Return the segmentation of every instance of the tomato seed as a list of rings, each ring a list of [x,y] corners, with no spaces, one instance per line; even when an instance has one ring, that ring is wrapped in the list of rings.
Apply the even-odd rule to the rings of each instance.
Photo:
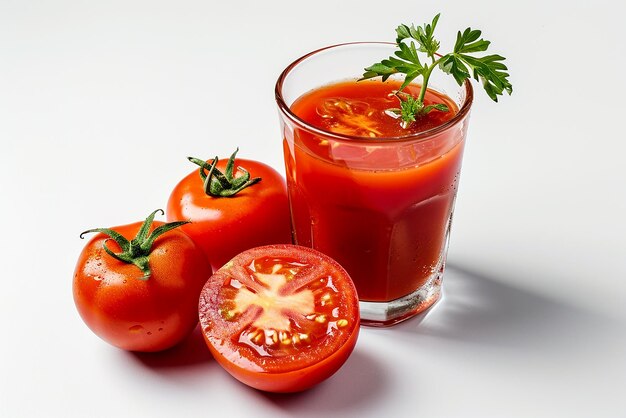
[[[259,330],[258,330],[250,335],[250,340],[259,345],[264,337],[264,334]]]
[[[263,334],[264,334],[265,338],[265,343],[268,347],[269,346],[275,345],[278,341],[278,335],[276,331],[276,330],[271,329],[269,330],[265,330]]]
[[[315,320],[316,322],[321,323],[325,323],[326,321],[327,320],[325,315],[320,315],[315,318]]]
[[[345,319],[341,319],[336,322],[338,327],[342,328],[348,325],[348,321]]]
[[[233,319],[235,315],[231,310],[227,309],[223,309],[221,310],[220,311],[220,315],[226,320],[231,320]]]

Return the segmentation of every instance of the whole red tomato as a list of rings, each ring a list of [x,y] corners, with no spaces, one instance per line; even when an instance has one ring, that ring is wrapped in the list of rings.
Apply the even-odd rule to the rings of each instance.
[[[181,180],[172,192],[167,205],[166,213],[168,221],[184,219],[192,222],[182,226],[183,231],[193,239],[205,253],[215,271],[237,254],[250,248],[268,244],[291,243],[291,226],[286,184],[282,176],[270,166],[255,160],[240,159],[234,160],[238,150],[227,160],[216,158],[209,162],[193,158],[188,159],[200,167]]]
[[[270,392],[293,392],[308,389],[329,377],[340,368],[352,352],[358,338],[360,321],[358,296],[352,280],[339,264],[327,256],[311,248],[288,245],[271,245],[250,249],[238,255],[211,276],[200,296],[199,315],[205,341],[217,362],[236,378],[251,387]]]
[[[159,351],[172,347],[186,337],[198,323],[197,304],[202,287],[213,271],[203,253],[183,231],[173,230],[184,222],[166,223],[153,221],[156,210],[145,221],[106,229],[100,228],[83,232],[100,232],[88,242],[81,253],[76,266],[73,282],[73,296],[79,314],[90,329],[105,341],[124,350],[150,352]],[[135,237],[132,241],[123,237]]]

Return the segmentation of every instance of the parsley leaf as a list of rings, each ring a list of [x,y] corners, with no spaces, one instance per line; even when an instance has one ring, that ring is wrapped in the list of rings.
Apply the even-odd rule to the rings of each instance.
[[[502,95],[505,90],[509,95],[512,93],[512,86],[508,79],[507,66],[502,62],[506,59],[499,55],[489,55],[481,57],[475,57],[467,54],[486,51],[490,44],[490,42],[483,39],[479,39],[481,35],[481,31],[468,28],[462,33],[459,30],[453,52],[442,57],[440,61],[440,68],[445,72],[454,76],[455,80],[461,85],[470,75],[469,70],[471,70],[474,79],[481,81],[486,92],[491,99],[497,102],[497,96]]]
[[[401,24],[396,29],[396,43],[398,48],[391,57],[365,68],[361,80],[382,77],[383,82],[395,74],[404,74],[404,80],[397,94],[401,105],[401,109],[390,109],[390,114],[402,117],[402,126],[407,126],[418,117],[426,114],[433,110],[449,111],[448,107],[441,103],[425,106],[424,99],[430,75],[436,67],[453,76],[460,86],[470,77],[481,82],[488,96],[496,102],[499,95],[512,93],[512,86],[508,79],[509,75],[502,56],[495,54],[478,57],[471,54],[487,51],[491,42],[481,38],[481,31],[469,28],[457,33],[457,38],[452,52],[444,55],[437,55],[441,43],[433,37],[440,15],[436,14],[431,23],[418,26]],[[405,93],[398,94],[419,76],[423,77],[418,98]],[[425,53],[431,63],[421,61],[418,53]]]
[[[395,51],[395,55],[371,66],[366,68],[361,80],[377,77],[381,75],[383,83],[390,76],[397,73],[405,74],[405,79],[403,84],[401,90],[413,81],[417,77],[423,74],[426,68],[421,62],[414,41],[410,45],[403,43],[398,44],[399,50]]]
[[[432,24],[425,24],[422,26],[417,28],[413,25],[409,26],[402,24],[396,30],[397,35],[396,42],[399,46],[404,39],[411,38],[417,41],[420,46],[418,51],[427,53],[428,56],[432,58],[439,48],[440,42],[434,39],[434,31],[440,16],[438,13],[433,19]]]
[[[422,109],[423,105],[416,99],[410,95],[406,95],[406,98],[400,100],[401,108],[400,116],[404,122],[409,123],[415,121],[415,115],[419,113]]]

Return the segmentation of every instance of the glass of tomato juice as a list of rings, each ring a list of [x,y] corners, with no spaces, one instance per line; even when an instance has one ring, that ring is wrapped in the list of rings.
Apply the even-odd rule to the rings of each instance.
[[[396,47],[388,43],[351,43],[326,47],[299,58],[283,71],[276,84],[276,98],[279,110],[292,221],[293,243],[315,248],[337,260],[353,278],[359,297],[362,323],[377,326],[391,325],[424,311],[439,299],[452,217],[473,94],[471,84],[467,81],[459,87],[454,78],[440,71],[431,73],[425,104],[436,102],[447,104],[449,112],[433,111],[404,128],[390,109],[400,107],[395,93],[402,83],[400,79],[358,81],[366,66],[392,55]],[[403,90],[416,96],[421,86],[412,84]]]

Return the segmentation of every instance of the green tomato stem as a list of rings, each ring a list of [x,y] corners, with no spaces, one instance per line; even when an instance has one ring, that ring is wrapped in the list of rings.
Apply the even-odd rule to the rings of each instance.
[[[199,166],[199,173],[203,183],[204,192],[211,197],[230,197],[234,196],[242,190],[255,184],[262,180],[260,177],[252,178],[249,172],[241,167],[237,167],[237,171],[244,173],[236,178],[234,175],[234,169],[235,157],[239,150],[238,147],[230,157],[226,166],[225,173],[222,173],[216,166],[218,161],[218,157],[214,158],[211,163],[194,157],[188,157],[189,161]]]
[[[149,262],[149,258],[154,242],[157,238],[165,233],[182,225],[189,223],[189,221],[178,221],[164,224],[158,227],[149,233],[151,227],[155,216],[157,212],[165,213],[162,209],[157,209],[150,214],[142,224],[135,237],[130,241],[119,233],[109,228],[96,228],[85,231],[80,234],[80,238],[83,239],[85,234],[95,232],[104,233],[110,237],[103,242],[103,248],[106,253],[118,260],[129,264],[133,264],[141,270],[144,275],[138,279],[145,280],[150,279],[151,273]],[[108,240],[113,240],[118,244],[122,251],[117,254],[109,248],[107,244]]]

